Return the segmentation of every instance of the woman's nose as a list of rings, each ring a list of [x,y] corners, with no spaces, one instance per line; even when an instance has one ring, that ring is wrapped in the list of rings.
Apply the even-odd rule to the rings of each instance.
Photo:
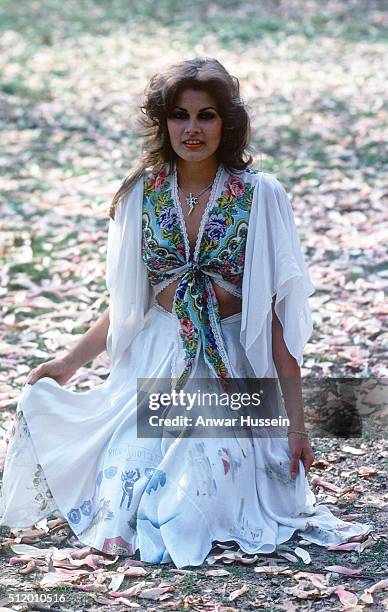
[[[195,117],[188,120],[188,123],[185,131],[189,133],[196,132],[200,131],[199,130],[197,119]]]

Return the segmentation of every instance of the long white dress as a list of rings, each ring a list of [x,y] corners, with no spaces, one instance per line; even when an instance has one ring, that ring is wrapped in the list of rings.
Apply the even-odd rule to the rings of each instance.
[[[1,524],[16,528],[28,527],[54,512],[65,517],[81,542],[111,554],[133,555],[139,549],[141,560],[154,563],[174,562],[177,567],[202,564],[215,541],[236,541],[242,550],[251,553],[271,553],[297,531],[307,540],[322,546],[346,541],[353,536],[371,532],[372,525],[345,522],[335,517],[325,505],[318,505],[306,478],[302,461],[296,481],[290,478],[290,454],[286,437],[218,438],[137,438],[137,378],[169,378],[179,350],[176,316],[155,303],[140,253],[143,179],[139,179],[129,195],[121,201],[109,228],[107,260],[107,285],[110,295],[110,324],[107,347],[111,362],[111,373],[105,382],[86,392],[72,392],[47,377],[23,388],[18,402],[14,433],[10,441],[5,463],[1,501]],[[299,364],[303,364],[303,348],[311,334],[312,324],[307,300],[314,290],[301,251],[290,202],[281,184],[271,175],[260,173],[248,177],[256,182],[249,224],[244,271],[242,312],[221,320],[222,335],[235,378],[276,376],[271,349],[271,298],[276,295],[275,310],[282,324],[285,343]],[[194,376],[201,378],[209,376],[205,360],[201,356]],[[278,412],[286,416],[284,405],[279,405]]]

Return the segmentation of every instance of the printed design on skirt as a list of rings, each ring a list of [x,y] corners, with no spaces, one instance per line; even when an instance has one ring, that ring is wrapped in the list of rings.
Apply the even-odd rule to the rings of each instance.
[[[268,462],[266,466],[262,468],[268,478],[272,480],[277,480],[281,484],[291,488],[295,488],[296,484],[296,480],[291,478],[290,467],[290,462],[280,462],[278,463],[272,463]]]
[[[132,546],[125,540],[120,536],[112,538],[105,538],[102,549],[102,552],[112,555],[116,555],[129,556],[133,555],[134,553]]]
[[[77,524],[81,522],[82,516],[88,517],[91,515],[93,506],[92,500],[88,499],[84,500],[78,508],[72,508],[67,514],[69,521],[73,524]]]
[[[237,520],[238,529],[235,527],[230,529],[229,532],[231,536],[236,536],[240,539],[244,538],[248,542],[253,542],[257,546],[258,542],[262,541],[263,530],[262,528],[251,525],[246,515],[245,508],[245,499],[241,498]]]
[[[24,417],[22,410],[18,409],[16,412],[13,424],[10,433],[10,442],[12,442],[12,439],[18,435],[21,437],[23,436],[29,438],[31,437],[29,431],[28,426]]]
[[[303,532],[303,533],[308,534],[319,537],[319,539],[325,543],[329,544],[330,537],[326,530],[321,528],[314,524],[307,521],[305,529],[304,527]],[[336,532],[338,528],[334,528],[332,532]]]
[[[126,509],[129,509],[133,496],[135,483],[141,478],[141,473],[139,467],[131,470],[123,472],[121,477],[123,493],[120,505],[120,509],[124,503],[126,498],[128,497]],[[166,482],[166,474],[164,471],[154,468],[145,468],[143,472],[144,475],[148,481],[145,488],[145,492],[149,495],[152,491],[156,491],[159,485],[164,486]]]
[[[38,491],[34,498],[38,505],[41,510],[54,509],[53,495],[48,485],[41,465],[37,463],[33,479],[33,484],[34,488]]]
[[[220,457],[222,462],[224,475],[230,477],[232,481],[235,481],[236,474],[241,466],[241,461],[233,457],[231,453],[230,449],[224,447],[218,450],[218,454]]]
[[[205,446],[204,442],[195,442],[192,448],[188,452],[188,457],[191,464],[196,493],[197,496],[203,495],[211,497],[217,495],[217,486],[215,477],[214,477],[212,465],[208,456],[205,450]]]
[[[124,503],[126,498],[128,497],[127,505],[127,509],[129,509],[132,500],[134,487],[135,483],[140,479],[140,472],[138,468],[129,470],[122,473],[121,478],[123,493],[120,504],[120,509]]]
[[[166,483],[166,473],[162,470],[155,468],[146,468],[142,469],[138,467],[132,469],[121,472],[121,484],[122,494],[119,508],[123,510],[129,510],[133,497],[135,483],[141,479],[141,470],[145,478],[144,483],[145,493],[150,494],[157,490],[159,486],[163,487]],[[79,525],[85,517],[89,518],[95,505],[94,500],[84,500],[79,507],[73,507],[67,514],[68,521],[73,525]],[[97,511],[91,520],[88,529],[102,520],[111,520],[114,516],[113,512],[109,509],[110,501],[103,498]],[[96,487],[100,487],[104,477],[109,480],[114,479],[118,472],[117,466],[109,466],[108,468],[99,471],[96,480]],[[134,528],[136,523],[136,512],[130,519],[129,527]]]
[[[56,505],[44,474],[42,466],[37,462],[34,469],[31,483],[36,492],[34,499],[40,511],[56,511]],[[20,445],[20,448],[27,447],[30,443],[31,435],[22,410],[21,409],[17,409],[11,431],[7,451],[11,455],[14,451],[14,446],[16,450],[17,445]]]

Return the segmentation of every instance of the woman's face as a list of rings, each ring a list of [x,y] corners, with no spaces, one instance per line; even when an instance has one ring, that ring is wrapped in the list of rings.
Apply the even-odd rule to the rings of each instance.
[[[190,89],[185,89],[176,100],[176,104],[167,120],[167,124],[171,145],[177,156],[187,161],[202,161],[214,155],[220,143],[222,135],[222,120],[218,112],[215,99],[205,91]],[[192,140],[200,142],[197,144],[187,142]]]

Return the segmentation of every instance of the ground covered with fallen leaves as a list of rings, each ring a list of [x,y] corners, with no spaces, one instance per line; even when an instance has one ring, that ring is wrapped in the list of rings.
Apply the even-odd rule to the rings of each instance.
[[[351,543],[346,550],[330,550],[309,544],[296,537],[271,556],[248,557],[230,548],[216,549],[202,567],[177,570],[171,565],[153,566],[84,549],[61,519],[46,520],[25,534],[0,530],[0,608],[82,610],[166,609],[177,610],[384,610],[387,605],[387,513],[384,380],[387,376],[384,288],[386,284],[386,186],[383,175],[386,128],[383,90],[386,77],[383,1],[328,2],[271,0],[260,2],[149,0],[26,1],[20,4],[5,0],[0,5],[1,126],[2,136],[0,194],[1,198],[0,291],[0,455],[4,456],[18,397],[30,368],[66,351],[106,307],[105,264],[108,202],[140,151],[134,118],[145,84],[158,69],[177,60],[202,55],[217,57],[241,82],[241,92],[251,111],[255,168],[275,174],[291,196],[302,245],[316,292],[310,299],[315,327],[306,349],[302,374],[318,377],[354,377],[366,379],[359,408],[363,421],[362,436],[348,440],[318,436],[312,439],[315,461],[308,478],[319,503],[326,503],[339,518],[373,524],[375,531],[364,541]],[[67,386],[80,392],[102,382],[110,372],[106,354],[79,370]],[[47,596],[35,601],[10,603],[9,594]],[[308,400],[305,413],[315,422],[316,409]]]

